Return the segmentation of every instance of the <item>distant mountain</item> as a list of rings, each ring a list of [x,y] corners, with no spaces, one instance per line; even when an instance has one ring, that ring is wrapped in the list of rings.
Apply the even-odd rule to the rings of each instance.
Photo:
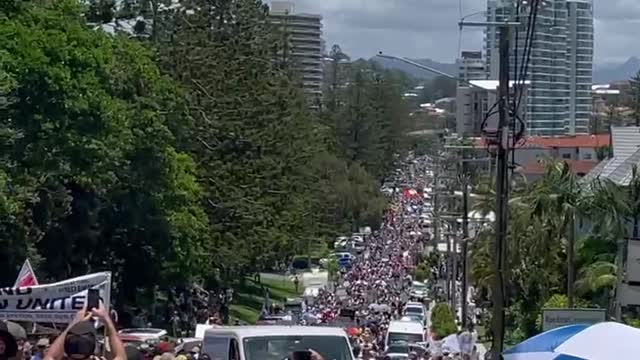
[[[622,64],[607,64],[598,66],[594,66],[593,79],[594,84],[601,84],[610,83],[616,81],[627,80],[634,76],[640,69],[640,59],[636,57],[632,57]]]
[[[438,76],[437,74],[424,70],[403,62],[385,58],[375,57],[370,60],[377,62],[387,69],[393,69],[402,71],[414,78],[429,80]],[[411,60],[430,67],[442,72],[455,76],[458,74],[458,65],[454,63],[442,63],[434,61],[430,59],[413,59]]]
[[[613,63],[598,65],[594,66],[593,79],[593,84],[601,84],[630,79],[640,70],[640,58],[633,56],[623,63]],[[374,57],[370,60],[377,62],[387,69],[393,69],[402,71],[414,78],[429,80],[439,76],[436,74],[399,61],[385,58]],[[458,65],[455,63],[442,63],[434,61],[430,59],[411,59],[414,61],[454,76],[458,75]]]

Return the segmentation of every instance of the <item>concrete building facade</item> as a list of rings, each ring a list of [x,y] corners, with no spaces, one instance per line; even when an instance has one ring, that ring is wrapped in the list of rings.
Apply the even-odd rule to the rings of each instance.
[[[591,0],[544,0],[539,8],[533,37],[530,61],[527,76],[531,83],[526,110],[527,133],[532,135],[588,134],[591,109],[591,98],[593,47],[593,9]],[[499,61],[497,48],[499,36],[498,29],[490,26],[485,32],[486,69],[491,79],[498,78]],[[515,10],[515,0],[488,0],[487,21],[496,22],[516,19]],[[517,58],[513,52],[510,57],[511,78],[516,72],[516,62],[519,68],[522,64],[522,50],[525,44],[525,24],[513,42],[519,51]],[[526,24],[529,15],[527,6],[523,4],[520,14],[520,21]]]
[[[270,11],[270,21],[274,24],[278,25],[288,36],[290,47],[290,52],[289,57],[294,63],[296,69],[300,75],[304,89],[311,95],[314,100],[322,95],[323,67],[323,62],[324,42],[322,38],[322,16],[315,14],[296,13],[294,3],[290,1],[272,1]]]
[[[487,79],[486,65],[482,55],[482,51],[464,51],[461,53],[461,57],[458,61],[459,69],[458,77],[462,82],[461,86],[466,82],[473,80],[483,80]]]
[[[456,98],[456,131],[459,136],[472,137],[478,137],[482,135],[482,125],[486,117],[486,126],[489,130],[497,128],[498,120],[498,114],[495,107],[492,112],[492,106],[497,103],[498,80],[471,80],[468,84],[458,86]],[[519,116],[521,119],[525,116],[524,112],[527,102],[527,90],[528,82],[525,82],[523,89],[523,106],[520,107]],[[514,82],[511,82],[511,96],[515,96],[515,91],[513,90]]]

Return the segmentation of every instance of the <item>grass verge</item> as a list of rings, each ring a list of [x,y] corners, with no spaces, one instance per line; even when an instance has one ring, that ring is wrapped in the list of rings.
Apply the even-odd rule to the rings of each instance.
[[[234,288],[234,299],[230,307],[230,312],[231,324],[236,320],[254,325],[260,314],[264,300],[265,289],[269,289],[272,301],[279,303],[283,303],[288,298],[298,297],[300,292],[296,292],[294,284],[291,281],[285,280],[263,279],[260,283],[254,282],[252,278],[246,278],[244,284],[237,284]]]

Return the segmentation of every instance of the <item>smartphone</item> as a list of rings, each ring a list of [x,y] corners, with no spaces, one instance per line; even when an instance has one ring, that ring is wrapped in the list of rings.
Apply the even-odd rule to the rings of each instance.
[[[97,289],[88,289],[87,302],[87,311],[91,311],[93,309],[98,309],[99,307],[99,290]]]
[[[292,360],[311,360],[311,352],[307,350],[303,351],[297,351],[293,352],[293,356]]]

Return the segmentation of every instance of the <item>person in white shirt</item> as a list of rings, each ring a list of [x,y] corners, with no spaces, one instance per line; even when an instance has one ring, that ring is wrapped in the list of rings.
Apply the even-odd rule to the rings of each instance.
[[[473,324],[469,324],[467,329],[458,336],[458,341],[460,345],[460,349],[464,360],[470,360],[475,346],[474,329]]]

